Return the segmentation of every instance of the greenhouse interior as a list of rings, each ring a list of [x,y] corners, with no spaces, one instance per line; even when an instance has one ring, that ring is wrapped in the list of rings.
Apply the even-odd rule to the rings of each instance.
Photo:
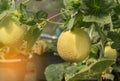
[[[0,81],[120,81],[120,0],[0,0]]]

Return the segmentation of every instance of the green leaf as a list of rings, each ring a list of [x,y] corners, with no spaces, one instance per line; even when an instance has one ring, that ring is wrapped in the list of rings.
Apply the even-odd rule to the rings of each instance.
[[[9,9],[11,6],[11,1],[9,0],[0,0],[0,14],[4,11]]]
[[[41,23],[43,20],[40,19],[45,19],[49,16],[48,15],[45,11],[41,10],[38,11],[34,13],[31,13],[27,10],[26,5],[22,4],[20,4],[20,9],[19,7],[21,15],[20,18],[20,22],[24,24],[26,24],[30,26],[36,25],[37,23]]]
[[[98,61],[90,66],[92,68],[90,68],[94,73],[98,73],[98,74],[103,72],[104,71],[110,66],[115,63],[115,60],[111,59],[102,59]]]
[[[107,59],[103,59],[101,60],[100,60],[94,63],[89,66],[85,66],[85,67],[80,69],[79,71],[75,73],[71,76],[67,77],[67,80],[70,81],[81,81],[88,78],[92,77],[93,78],[99,76],[97,75],[101,76],[99,75],[104,71],[110,66],[114,63],[115,63],[115,60]]]
[[[120,0],[114,0],[118,5],[120,2]]]
[[[98,52],[99,48],[98,50],[98,44],[94,44],[90,46],[92,47],[91,48],[89,58],[98,58]]]
[[[12,6],[13,6],[11,2],[11,0],[0,0],[0,20],[5,16],[8,14],[14,13],[14,9],[15,10]]]
[[[92,22],[109,23],[109,16],[112,11],[112,9],[116,6],[114,0],[82,0],[81,7],[81,9],[85,16],[84,19],[84,21],[90,22],[88,21]]]
[[[120,28],[120,20],[119,15],[115,14],[112,16],[112,18],[113,28],[116,29],[116,28]]]
[[[70,31],[72,29],[74,24],[75,19],[76,18],[72,17],[67,24],[67,27]]]
[[[12,9],[4,11],[0,14],[0,20],[8,14],[10,14],[14,12],[14,10]]]
[[[78,9],[80,5],[80,0],[63,0],[63,2],[66,8],[69,9]]]
[[[90,77],[89,71],[90,69],[90,67],[86,66],[83,68],[79,70],[81,71],[77,71],[79,72],[73,74],[72,76],[67,77],[67,80],[70,81],[81,81],[86,79]]]
[[[83,27],[88,28],[92,25],[91,24],[90,22],[84,22],[83,19],[84,15],[83,17],[82,13],[80,13],[76,15],[75,18],[74,23],[74,27],[78,27],[79,28]]]
[[[30,27],[30,28],[26,33],[24,37],[25,41],[27,41],[27,47],[29,51],[33,46],[35,42],[39,37],[42,31],[42,29],[41,31],[38,27],[37,29],[37,26],[32,26],[34,27]]]
[[[40,19],[45,19],[49,16],[48,15],[45,11],[41,10],[37,12],[36,12],[34,17],[35,21],[39,23],[43,21]]]
[[[28,15],[26,8],[26,5],[25,5],[21,3],[19,7],[20,13],[21,13],[20,20],[21,23],[26,24],[26,22],[28,19],[29,18]]]
[[[24,23],[25,24],[32,26],[36,24],[36,22],[33,18],[32,20],[29,20]]]
[[[117,30],[115,31],[108,32],[108,38],[109,38],[113,41],[112,45],[112,49],[113,47],[115,49],[120,48],[120,27],[119,29],[115,29]]]
[[[120,10],[119,12],[120,8],[120,0],[115,0],[116,4],[116,7],[114,9],[115,13],[120,15]]]
[[[63,13],[61,15],[64,21],[65,20],[66,21],[70,19],[71,17],[70,13],[68,12],[67,11],[67,10],[62,8],[60,12]]]
[[[66,68],[65,77],[65,81],[68,81],[70,77],[74,75],[78,70],[79,72],[79,67],[74,65],[75,66],[70,66]]]
[[[120,8],[120,4],[118,4],[114,9],[115,13],[119,15],[120,15],[120,10],[119,12]]]
[[[118,65],[113,65],[112,68],[113,66],[113,71],[118,72],[120,72],[120,66]]]
[[[63,77],[65,72],[65,67],[66,67],[71,63],[62,63],[60,64],[52,64],[48,66],[45,70],[45,74],[46,78],[47,81],[63,81],[61,80],[65,77]]]

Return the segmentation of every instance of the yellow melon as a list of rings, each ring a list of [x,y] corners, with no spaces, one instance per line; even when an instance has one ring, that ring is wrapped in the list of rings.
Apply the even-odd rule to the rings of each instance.
[[[4,18],[0,21],[0,44],[2,44],[6,46],[13,46],[18,44],[23,38],[25,31],[25,27],[20,24],[19,22],[14,19],[13,18],[12,16],[8,16]]]
[[[80,61],[82,61],[89,55],[91,43],[90,40],[88,33],[83,30],[79,28],[76,28],[72,31],[70,31],[70,30],[62,32],[58,40],[57,45],[57,49],[60,57],[67,61],[75,62]]]
[[[112,59],[116,59],[117,57],[117,53],[116,49],[112,49],[111,46],[105,46],[104,57],[111,58]]]

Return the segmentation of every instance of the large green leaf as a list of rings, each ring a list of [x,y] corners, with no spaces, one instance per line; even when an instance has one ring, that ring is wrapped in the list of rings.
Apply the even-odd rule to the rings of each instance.
[[[94,77],[92,78],[100,76],[100,74],[104,71],[115,62],[115,60],[109,59],[103,59],[101,60],[100,60],[88,66],[86,65],[80,65],[80,67],[77,63],[76,65],[68,63],[54,64],[50,65],[46,68],[45,73],[47,81],[63,81],[61,80],[65,79],[65,81],[81,81],[86,79],[89,78]]]
[[[100,73],[107,69],[108,67],[115,63],[115,60],[111,59],[102,59],[98,61],[92,65],[91,64],[91,68],[90,68],[93,72],[98,73]]]
[[[68,63],[63,63],[59,64],[52,64],[47,67],[45,71],[46,80],[49,81],[62,81],[63,77],[64,79],[65,68],[70,64]]]
[[[84,21],[85,21],[89,22],[87,21],[100,23],[102,22],[105,23],[109,23],[111,22],[107,20],[109,20],[109,16],[112,11],[112,9],[116,6],[114,0],[82,0],[81,7],[82,12],[85,14]]]
[[[78,66],[74,65],[73,65],[71,66],[70,66],[66,68],[65,77],[65,81],[68,81],[70,77],[74,75],[75,73],[79,71],[80,68]]]
[[[112,49],[113,47],[115,49],[120,48],[120,28],[119,28],[114,31],[108,32],[108,38],[109,38],[113,41],[112,45]]]
[[[71,75],[72,74],[67,74],[66,78],[65,76],[66,81],[80,81],[84,80],[90,76],[89,73],[90,67],[84,66],[84,68],[81,68],[80,71],[77,72]]]
[[[104,71],[115,62],[115,60],[107,59],[104,59],[100,60],[94,63],[87,67],[85,67],[81,69],[79,69],[81,70],[75,73],[71,76],[69,77],[68,81],[81,81],[88,78],[93,77],[97,76],[95,77],[100,76],[100,74]]]
[[[33,46],[36,40],[39,38],[42,31],[43,30],[41,30],[36,26],[34,26],[30,28],[26,33],[24,37],[25,41],[27,41],[27,47],[29,51]]]

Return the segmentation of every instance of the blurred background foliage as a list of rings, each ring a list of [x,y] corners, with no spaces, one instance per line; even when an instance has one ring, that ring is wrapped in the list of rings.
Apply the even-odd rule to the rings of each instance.
[[[60,12],[60,10],[63,6],[63,0],[30,0],[27,4],[27,8],[30,13],[31,13],[35,12],[39,10],[43,10],[47,12],[48,14],[48,18]],[[48,24],[47,25],[44,30],[43,33],[46,33],[51,35],[55,35],[57,33],[55,32],[57,27],[58,27],[58,25]],[[59,16],[54,18],[53,17],[53,21],[60,21],[61,20]]]
[[[55,15],[56,14],[60,12],[61,8],[63,8],[64,7],[63,2],[63,0],[28,0],[27,4],[26,5],[27,9],[29,13],[34,13],[40,10],[42,10],[48,13],[48,18]],[[51,24],[47,24],[47,25],[43,31],[43,33],[46,33],[51,35],[55,35],[57,33],[55,32],[57,27],[58,27],[60,26],[53,24],[55,25]],[[61,18],[62,17],[58,16],[54,18],[51,20],[56,21],[61,21],[60,17]],[[18,4],[20,4],[20,2],[26,1],[24,0],[16,0],[14,1]]]

